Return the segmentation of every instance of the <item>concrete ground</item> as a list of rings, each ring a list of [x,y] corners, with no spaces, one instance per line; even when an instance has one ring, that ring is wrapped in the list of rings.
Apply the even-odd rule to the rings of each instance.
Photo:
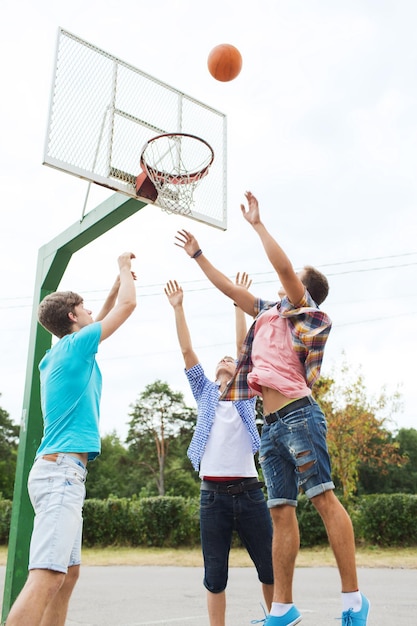
[[[66,626],[189,626],[208,626],[202,568],[161,566],[82,566],[80,579],[72,597]],[[417,626],[417,569],[362,568],[358,571],[361,589],[371,601],[371,610],[367,626]],[[298,568],[295,573],[294,588],[294,599],[303,616],[302,626],[337,626],[341,613],[338,573],[334,567],[317,568]],[[252,620],[259,620],[263,618],[261,591],[254,568],[231,568],[227,593],[227,626],[249,626]],[[5,571],[4,565],[0,570],[0,585],[3,590]]]

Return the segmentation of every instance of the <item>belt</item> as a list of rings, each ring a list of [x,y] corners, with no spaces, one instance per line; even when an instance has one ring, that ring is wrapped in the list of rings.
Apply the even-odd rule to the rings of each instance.
[[[280,409],[270,414],[264,416],[264,422],[269,425],[283,418],[290,413],[297,410],[312,404],[313,401],[310,396],[305,396],[286,405]]]
[[[247,491],[264,487],[264,483],[257,480],[257,478],[251,478],[247,479],[243,479],[238,482],[227,483],[202,480],[201,485],[201,490],[213,491],[224,494],[233,495],[246,492]]]

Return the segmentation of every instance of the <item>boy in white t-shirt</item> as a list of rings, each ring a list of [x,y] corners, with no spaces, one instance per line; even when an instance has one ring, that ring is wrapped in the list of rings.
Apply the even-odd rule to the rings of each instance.
[[[254,563],[261,583],[265,601],[269,610],[271,605],[273,589],[272,552],[272,527],[270,515],[262,489],[263,483],[259,482],[254,456],[259,447],[259,436],[255,421],[255,398],[238,401],[221,400],[220,396],[236,370],[236,358],[224,356],[216,367],[215,382],[208,379],[193,349],[183,307],[183,291],[176,281],[168,281],[165,292],[174,310],[177,334],[185,365],[185,371],[198,407],[198,414],[196,428],[187,453],[201,480],[200,511],[200,524],[201,540],[204,562],[204,585],[207,590],[207,603],[210,626],[225,626],[226,602],[225,592],[228,576],[228,563],[233,531],[236,530]],[[236,307],[236,325],[238,354],[246,332],[245,317],[243,311]],[[246,289],[250,285],[247,275],[243,274],[241,280],[238,274],[237,281]]]

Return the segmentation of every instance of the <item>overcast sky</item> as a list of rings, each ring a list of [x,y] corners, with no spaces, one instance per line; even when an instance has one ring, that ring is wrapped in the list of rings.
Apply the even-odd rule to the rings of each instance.
[[[126,249],[136,253],[138,308],[122,329],[100,347],[98,360],[103,374],[102,435],[115,429],[124,438],[129,408],[146,386],[159,378],[185,394],[186,403],[193,404],[177,343],[172,310],[162,290],[167,280],[176,279],[184,286],[186,311],[195,348],[209,376],[221,356],[234,350],[234,313],[232,303],[210,286],[194,262],[172,243],[178,228],[192,230],[210,260],[230,276],[245,270],[253,277],[252,293],[273,300],[279,286],[257,237],[241,216],[239,206],[246,188],[258,196],[265,225],[288,252],[296,268],[312,263],[328,275],[332,290],[323,307],[334,320],[322,371],[327,376],[346,359],[354,376],[361,368],[369,392],[377,395],[385,385],[389,394],[400,388],[405,403],[393,427],[416,427],[417,386],[415,379],[417,292],[416,200],[417,90],[416,3],[412,0],[258,0],[212,0],[206,4],[188,0],[124,0],[101,2],[94,0],[2,0],[1,16],[2,97],[0,102],[2,223],[1,227],[0,362],[0,404],[17,424],[21,415],[38,249],[80,219],[87,190],[87,182],[42,165],[58,26],[228,115],[228,228],[226,232],[148,206],[73,257],[59,288],[77,290],[96,313],[117,272],[117,256]],[[206,67],[207,54],[216,44],[233,43],[243,54],[243,68],[239,78],[229,83],[215,82]],[[91,210],[112,193],[94,185],[86,209]]]

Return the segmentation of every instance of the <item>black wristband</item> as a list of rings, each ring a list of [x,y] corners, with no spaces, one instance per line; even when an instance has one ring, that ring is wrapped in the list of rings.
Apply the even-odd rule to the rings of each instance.
[[[194,259],[198,258],[202,253],[202,250],[200,249],[198,249],[192,256],[191,258]]]

